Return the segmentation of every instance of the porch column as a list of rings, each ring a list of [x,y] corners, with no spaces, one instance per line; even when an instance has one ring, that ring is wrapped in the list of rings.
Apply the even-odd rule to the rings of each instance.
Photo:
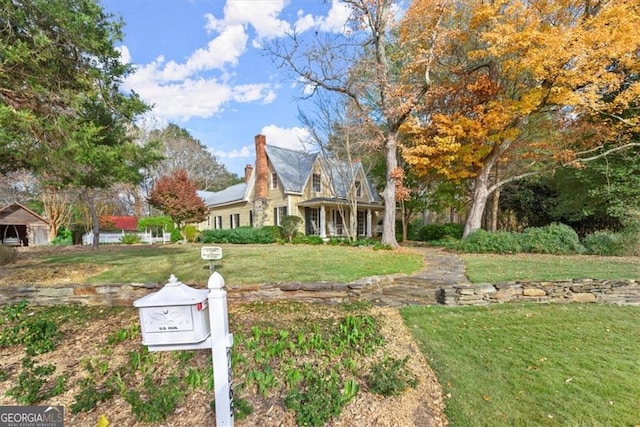
[[[326,235],[326,215],[325,206],[321,204],[320,209],[320,237],[325,239]]]
[[[366,214],[366,237],[371,238],[372,236],[372,213],[371,209],[367,209]]]

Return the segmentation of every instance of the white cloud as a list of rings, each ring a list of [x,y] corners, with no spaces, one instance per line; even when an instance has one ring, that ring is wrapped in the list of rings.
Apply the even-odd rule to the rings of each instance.
[[[206,29],[209,31],[222,32],[230,26],[239,25],[245,26],[249,23],[255,30],[259,39],[269,39],[283,35],[291,29],[290,24],[278,17],[286,5],[285,0],[277,0],[263,1],[258,4],[253,0],[236,0],[232,1],[227,1],[224,8],[224,16],[221,20],[210,14],[205,15],[207,22]]]
[[[123,64],[127,64],[131,63],[131,56],[129,50],[126,46],[123,45],[115,48],[119,53],[120,55],[120,59]]]
[[[242,56],[246,53],[250,36],[249,27],[255,30],[254,46],[259,46],[262,41],[282,36],[291,30],[291,24],[279,18],[289,0],[276,0],[262,1],[257,4],[254,0],[227,0],[223,10],[223,17],[219,19],[211,14],[205,15],[206,23],[204,29],[213,36],[206,45],[195,49],[182,63],[174,59],[167,60],[162,54],[150,63],[139,65],[136,72],[127,78],[122,87],[126,90],[135,90],[147,102],[155,106],[151,114],[164,119],[185,121],[193,117],[207,118],[220,113],[231,103],[271,103],[275,101],[279,88],[278,84],[262,82],[234,85],[234,77],[246,71],[240,68]],[[349,9],[340,0],[333,0],[326,16],[305,15],[300,11],[297,24],[302,28],[323,31],[344,31]],[[123,61],[131,62],[131,54],[126,46],[122,46],[119,51]],[[285,141],[291,140],[283,136],[285,130],[280,130],[279,135]],[[290,128],[289,133],[295,132]]]
[[[305,14],[302,10],[298,12],[298,19],[295,24],[295,28],[297,32],[302,32],[313,29],[320,31],[336,33],[344,33],[347,29],[347,22],[351,14],[350,8],[346,4],[339,0],[332,0],[330,9],[326,16],[319,16],[315,17],[310,14]]]
[[[240,149],[234,149],[228,152],[216,150],[211,148],[210,151],[216,158],[221,159],[226,159],[249,158],[253,158],[255,150],[253,145],[242,146]]]
[[[309,138],[309,134],[307,130],[301,127],[282,128],[275,125],[269,125],[262,128],[261,133],[265,135],[267,144],[289,149],[307,151],[309,147],[303,142]]]

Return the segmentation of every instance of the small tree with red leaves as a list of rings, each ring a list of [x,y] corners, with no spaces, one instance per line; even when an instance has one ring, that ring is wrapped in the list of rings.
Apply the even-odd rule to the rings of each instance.
[[[160,210],[172,218],[181,233],[186,224],[200,222],[206,219],[206,208],[204,202],[197,194],[197,189],[195,184],[188,176],[185,170],[180,169],[175,171],[172,175],[161,177],[155,184],[154,188],[151,192],[148,200],[150,205]]]

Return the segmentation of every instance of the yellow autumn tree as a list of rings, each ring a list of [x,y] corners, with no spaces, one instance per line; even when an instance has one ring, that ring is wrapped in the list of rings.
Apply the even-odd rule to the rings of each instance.
[[[432,64],[433,32],[423,26],[424,17],[439,13],[446,40],[440,40],[437,69],[432,67],[433,88],[420,113],[402,126],[407,142],[402,152],[406,161],[421,175],[436,173],[449,178],[473,180],[473,197],[464,235],[480,228],[482,215],[490,195],[508,182],[553,167],[583,162],[638,144],[633,138],[640,128],[637,115],[632,112],[640,103],[640,6],[637,0],[596,1],[582,0],[501,0],[490,2],[478,0],[459,1],[415,0],[405,16],[401,31],[405,49],[411,52],[413,73],[420,75],[426,64]]]

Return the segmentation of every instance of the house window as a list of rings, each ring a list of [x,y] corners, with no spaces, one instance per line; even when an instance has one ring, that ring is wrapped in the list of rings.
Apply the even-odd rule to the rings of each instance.
[[[231,214],[230,217],[230,228],[238,228],[239,226],[240,219],[240,215],[236,213],[237,214]]]
[[[249,225],[250,227],[254,227],[254,217],[253,210],[250,210],[249,213]]]
[[[271,189],[275,189],[278,188],[278,178],[277,173],[272,173],[271,176]]]
[[[355,185],[356,197],[358,198],[362,197],[362,190],[361,181],[355,181]]]
[[[357,232],[358,236],[364,236],[366,233],[366,212],[364,211],[358,211],[357,214]]]
[[[281,223],[283,217],[287,215],[287,207],[285,206],[280,206],[282,207],[278,207],[274,208],[274,225],[279,226]]]
[[[321,192],[321,176],[319,173],[315,173],[313,174],[312,175],[312,191],[317,192]]]
[[[214,229],[222,229],[222,216],[215,216],[214,219]]]

